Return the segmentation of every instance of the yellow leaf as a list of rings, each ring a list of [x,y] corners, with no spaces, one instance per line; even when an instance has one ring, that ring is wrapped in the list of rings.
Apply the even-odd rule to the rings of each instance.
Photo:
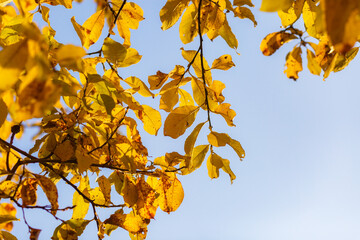
[[[193,130],[190,135],[189,135],[185,141],[184,148],[184,152],[185,150],[186,155],[192,155],[192,152],[197,138],[201,129],[206,122],[202,122],[204,123],[199,123]]]
[[[125,82],[136,91],[141,95],[145,97],[154,97],[154,95],[148,88],[143,81],[142,81],[138,78],[133,76],[125,79],[124,82]]]
[[[80,39],[83,46],[87,49],[92,45],[97,42],[102,32],[103,26],[104,28],[105,17],[104,10],[100,10],[95,13],[86,20],[82,26],[76,23],[74,16],[71,20],[74,27]]]
[[[121,195],[123,196],[125,204],[126,204],[130,207],[132,207],[138,200],[138,191],[135,184],[128,175],[124,174],[124,179],[121,191]]]
[[[225,98],[222,93],[222,92],[225,88],[226,87],[225,84],[220,81],[214,80],[212,84],[209,88],[210,92],[214,95],[212,95],[213,100],[219,103],[222,103],[225,99]]]
[[[232,31],[226,19],[223,25],[219,30],[219,32],[220,36],[224,39],[230,48],[237,49],[238,45],[238,39],[237,41],[236,37]]]
[[[0,75],[3,79],[0,83],[0,92],[8,89],[12,87],[18,80],[20,73],[23,71],[29,55],[28,50],[28,45],[26,40],[24,40],[9,46],[4,47],[0,52]]]
[[[78,144],[75,153],[75,155],[78,165],[79,172],[82,173],[90,168],[91,164],[97,163],[98,161],[88,154],[87,154],[86,150],[82,148],[80,144]]]
[[[254,25],[255,28],[257,25],[257,23],[253,14],[250,9],[249,9],[245,7],[238,7],[234,9],[234,14],[235,16],[240,18],[241,19],[247,18],[248,19],[252,21]]]
[[[190,93],[189,93],[183,89],[178,89],[178,92],[180,97],[180,101],[179,105],[180,107],[183,106],[190,105],[194,106],[194,101]]]
[[[305,0],[294,0],[291,7],[285,11],[283,10],[278,11],[278,14],[281,20],[283,27],[286,27],[293,24],[294,23],[299,19],[300,15],[301,15]]]
[[[331,42],[334,46],[336,51],[343,54],[352,48],[355,43],[359,38],[360,34],[360,20],[359,16],[360,10],[360,2],[357,0],[345,0],[341,1],[333,0],[325,0],[320,3],[323,8],[325,17],[325,22],[327,33]]]
[[[236,115],[236,112],[229,107],[232,106],[228,103],[223,103],[219,105],[218,105],[216,109],[212,112],[222,115],[225,120],[229,126],[235,126],[234,122],[233,124],[233,119]]]
[[[161,116],[159,112],[156,110],[147,105],[142,105],[143,108],[144,109],[135,111],[137,117],[143,122],[145,131],[152,135],[157,135],[157,133],[162,124],[161,120]]]
[[[323,35],[324,29],[323,18],[323,14],[321,8],[322,7],[318,5],[312,0],[305,0],[302,13],[303,13],[303,18],[305,27],[308,34],[313,37],[318,39]]]
[[[84,56],[86,55],[86,54],[85,50],[81,47],[79,47],[72,45],[62,45],[56,52],[56,58],[61,66],[67,66],[73,64],[74,64],[78,61]]]
[[[59,207],[58,200],[58,193],[57,188],[53,181],[46,177],[41,175],[34,174],[34,175],[38,182],[41,187],[42,188],[50,203],[52,208],[51,212],[55,217],[58,207]]]
[[[105,202],[104,204],[106,205],[112,202],[111,201],[110,199],[111,197],[111,185],[109,179],[102,175],[103,176],[98,177],[96,180],[98,183],[100,189],[103,194],[104,198],[105,198]]]
[[[186,106],[178,107],[171,112],[166,119],[164,125],[164,134],[165,136],[169,136],[175,139],[182,135],[186,130],[189,126],[190,127],[195,120],[196,115],[199,109],[198,107],[188,105]]]
[[[206,155],[209,149],[209,145],[198,145],[193,149],[191,157],[188,168],[189,168],[190,173],[200,167],[205,158]]]
[[[199,79],[202,79],[202,73],[201,60],[200,53],[197,54],[196,57],[195,57],[196,51],[190,50],[187,51],[182,49],[182,54],[183,58],[187,60],[189,63],[193,61],[193,62],[192,66],[196,74]],[[205,79],[207,85],[210,86],[212,82],[212,78],[210,68],[205,58],[203,58],[204,73]]]
[[[268,34],[262,41],[260,47],[260,49],[265,56],[269,56],[273,54],[277,50],[285,43],[293,39],[294,39],[298,38],[292,34],[281,31],[280,32],[276,32]]]
[[[104,195],[99,187],[97,187],[88,191],[89,195],[89,198],[96,204],[105,205],[106,201]]]
[[[189,0],[168,0],[161,10],[160,11],[160,19],[162,23],[162,30],[166,30],[173,26],[178,20],[182,14],[182,13],[187,6],[189,2]]]
[[[241,145],[239,141],[236,140],[229,137],[230,138],[228,142],[226,143],[231,147],[232,147],[235,152],[236,152],[240,159],[241,161],[245,156],[245,152]]]
[[[282,10],[286,10],[285,11],[292,5],[293,1],[294,0],[262,0],[261,6],[260,9],[261,11],[270,12],[274,12]]]
[[[237,179],[236,178],[235,174],[232,171],[230,167],[230,161],[226,159],[222,159],[223,165],[222,170],[227,173],[228,173],[230,177],[231,183],[233,183],[233,180]]]
[[[359,47],[355,47],[347,52],[346,53],[345,55],[339,55],[336,60],[335,66],[333,71],[336,72],[343,70],[355,57],[357,54],[359,50]]]
[[[127,54],[127,51],[125,47],[121,44],[115,41],[108,37],[109,38],[105,38],[102,48],[103,53],[105,58],[109,60],[112,63],[116,65],[123,61],[124,61],[125,58]]]
[[[36,179],[32,178],[28,178],[22,182],[21,189],[20,191],[21,195],[22,202],[24,206],[31,206],[36,204],[37,198],[37,192],[36,194],[37,187],[37,183]]]
[[[230,138],[227,134],[223,133],[218,133],[213,131],[206,137],[208,138],[208,142],[212,145],[216,147],[218,147],[225,146],[230,140]]]
[[[117,67],[127,67],[136,64],[141,60],[142,56],[140,55],[139,54],[136,49],[132,48],[127,48],[127,53],[125,59],[121,62],[117,64]]]
[[[227,54],[218,58],[213,61],[212,66],[211,68],[214,69],[227,70],[236,65],[232,62],[232,58],[231,55]]]
[[[74,151],[74,147],[69,139],[57,145],[55,149],[54,154],[58,157],[63,161],[65,161],[69,160],[73,157],[74,157],[75,152]]]
[[[179,28],[180,37],[181,41],[185,44],[192,42],[194,38],[198,35],[197,18],[197,12],[196,8],[194,4],[191,4],[185,11],[185,12],[182,17]]]
[[[317,62],[314,54],[311,50],[307,49],[307,57],[308,65],[307,63],[308,68],[311,73],[316,75],[320,75],[321,71],[321,68],[319,63]]]
[[[75,207],[73,209],[72,219],[84,219],[88,211],[90,203],[86,200],[76,191],[75,191],[73,196],[73,200],[72,202]],[[80,184],[78,188],[85,196],[89,197],[88,188],[89,190],[89,180],[87,176],[81,178]]]
[[[157,206],[158,206],[156,200],[156,194],[153,188],[142,178],[141,179],[137,179],[136,187],[138,191],[138,199],[136,205],[137,208],[140,216],[145,219],[152,219],[155,217]]]
[[[8,181],[6,180],[0,183],[0,198],[10,198],[8,197],[13,196],[14,193],[17,188],[17,184],[11,181]]]
[[[1,127],[5,121],[8,114],[8,110],[7,106],[3,100],[4,99],[0,98],[0,129]]]
[[[16,221],[20,220],[16,218],[16,208],[10,203],[1,203],[0,206],[0,229],[4,229],[8,231],[10,231],[13,229],[13,225],[12,221]]]
[[[181,204],[183,200],[184,196],[184,192],[181,183],[176,177],[177,176],[172,177],[164,176],[159,179],[153,178],[155,182],[154,187],[156,191],[156,192],[160,194],[158,201],[159,201],[159,205],[161,210],[168,213],[176,211]]]
[[[9,240],[18,240],[15,236],[10,233],[6,231],[0,231],[0,238],[6,240],[4,239]]]
[[[130,29],[137,29],[139,25],[139,22],[143,20],[143,11],[140,6],[139,6],[133,2],[127,2],[121,11],[117,21],[117,28],[120,36],[124,39],[124,43],[123,45],[127,47],[130,46]],[[111,2],[114,3],[113,8],[115,12],[119,12],[118,11],[123,2],[120,0],[121,1],[116,0]]]
[[[122,227],[123,228],[131,233],[140,233],[145,231],[146,233],[147,229],[147,225],[142,219],[142,218],[133,211],[128,214],[124,214],[121,212],[116,213],[112,214],[109,218],[104,221],[105,224],[110,224]]]
[[[211,153],[208,158],[207,160],[207,164],[208,174],[211,179],[220,177],[219,176],[219,169],[223,167],[223,165],[222,161],[217,154],[213,153]]]
[[[79,219],[71,219],[69,220],[64,222],[57,227],[56,228],[51,239],[54,240],[77,240],[78,238],[83,232],[90,221],[89,220]]]
[[[255,7],[254,6],[251,1],[252,0],[234,0],[234,5],[239,6],[247,5],[251,7]]]
[[[286,73],[288,78],[290,78],[294,80],[297,80],[298,78],[298,73],[303,70],[302,65],[302,59],[301,54],[302,52],[301,47],[296,47],[287,55],[286,60],[285,68],[286,66],[284,73]]]
[[[164,110],[168,112],[172,111],[175,105],[178,103],[179,99],[178,90],[177,88],[172,88],[174,89],[171,89],[162,94],[161,95],[160,103],[159,108]]]
[[[165,83],[168,78],[168,74],[162,73],[161,71],[157,71],[156,75],[152,75],[148,77],[148,81],[150,85],[150,89],[153,90],[155,90],[161,88],[164,83]]]

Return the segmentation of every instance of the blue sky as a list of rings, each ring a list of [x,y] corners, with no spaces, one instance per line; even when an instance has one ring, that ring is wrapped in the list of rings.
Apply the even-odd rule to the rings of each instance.
[[[311,75],[304,64],[304,70],[297,82],[287,79],[283,73],[286,54],[295,43],[290,43],[270,57],[263,56],[259,48],[262,38],[268,33],[278,31],[281,24],[276,14],[258,12],[260,1],[254,1],[255,7],[254,13],[259,25],[255,28],[249,20],[233,19],[232,28],[239,41],[238,55],[220,39],[205,42],[205,56],[210,63],[223,54],[231,54],[236,67],[227,71],[213,72],[213,79],[224,81],[227,87],[224,92],[226,99],[237,113],[235,120],[236,128],[229,128],[223,119],[214,117],[214,131],[228,133],[232,137],[240,141],[246,152],[246,158],[240,163],[235,153],[227,148],[216,152],[231,161],[231,166],[237,178],[231,186],[228,175],[222,172],[219,179],[212,180],[208,177],[205,164],[191,175],[180,176],[185,192],[184,202],[177,211],[169,215],[159,210],[154,221],[149,226],[148,239],[162,240],[201,239],[213,240],[228,239],[261,240],[265,239],[286,240],[338,239],[349,240],[360,239],[360,164],[359,160],[360,142],[360,85],[358,78],[360,72],[356,58],[344,71],[333,74],[324,82],[321,77]],[[132,46],[144,56],[140,63],[128,69],[120,70],[120,75],[124,77],[135,75],[147,82],[147,76],[155,74],[157,70],[168,72],[177,64],[187,65],[181,56],[180,47],[193,51],[199,42],[183,46],[178,35],[178,24],[164,33],[160,28],[159,11],[166,1],[135,1],[143,8],[145,19],[138,30],[132,32]],[[50,14],[50,20],[54,25],[59,41],[81,45],[69,19],[75,14],[77,22],[82,23],[94,12],[93,1],[86,0],[80,5],[75,4],[74,9],[66,12],[60,7]],[[169,140],[160,133],[158,137],[143,137],[143,141],[148,147],[150,155],[157,156],[174,151],[183,152],[184,137],[177,140]],[[27,210],[29,217],[38,218],[34,227],[44,228],[39,239],[49,239],[57,223],[51,219],[44,224],[35,210]],[[88,229],[80,239],[96,239],[94,225],[89,225]],[[26,228],[16,224],[13,232],[20,239],[25,239]],[[119,228],[108,239],[127,239],[127,232]],[[206,115],[199,115],[199,122],[206,119]],[[207,141],[204,134],[198,143]],[[159,103],[157,98],[154,103],[145,103],[154,106]]]

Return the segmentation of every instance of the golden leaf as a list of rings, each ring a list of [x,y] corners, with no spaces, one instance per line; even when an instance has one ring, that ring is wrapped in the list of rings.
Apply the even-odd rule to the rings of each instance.
[[[52,208],[51,212],[55,217],[58,207],[59,207],[58,200],[58,193],[57,188],[53,181],[46,177],[41,175],[35,174],[34,175],[38,182],[41,187],[42,188],[50,203]]]
[[[86,55],[86,54],[85,50],[81,47],[79,47],[72,45],[62,45],[56,52],[56,58],[61,66],[65,66],[66,67],[70,65],[75,64],[84,56]]]
[[[360,20],[359,16],[360,12],[360,2],[357,0],[345,0],[341,1],[333,0],[323,0],[321,5],[323,9],[325,17],[325,22],[327,33],[331,42],[334,46],[336,51],[343,54],[352,48],[355,43],[359,38],[360,32]]]
[[[98,161],[91,156],[92,155],[87,154],[86,150],[82,148],[80,144],[78,144],[75,153],[75,155],[78,165],[79,172],[82,173],[90,168],[91,164],[97,163]]]
[[[347,52],[346,53],[345,55],[338,55],[337,60],[336,58],[335,66],[333,71],[336,72],[343,70],[355,57],[357,54],[359,50],[359,47],[355,47]]]
[[[189,169],[189,173],[192,172],[201,166],[201,165],[204,160],[207,153],[209,149],[209,145],[198,145],[193,149],[191,157],[188,168]]]
[[[31,206],[36,204],[37,198],[37,192],[36,194],[37,186],[37,180],[34,178],[28,178],[22,182],[21,188],[20,192],[23,205],[26,206]]]
[[[232,106],[228,103],[221,103],[221,104],[217,106],[217,108],[212,112],[222,115],[225,120],[229,126],[235,126],[234,122],[233,124],[233,119],[236,115],[236,112],[229,107]]]
[[[103,193],[100,188],[101,187],[97,187],[88,191],[89,197],[95,204],[105,205],[106,201],[106,200]]]
[[[96,180],[98,183],[100,189],[103,194],[104,198],[105,198],[105,202],[104,204],[106,205],[110,203],[111,203],[111,185],[109,179],[102,175],[103,176],[98,177]]]
[[[260,49],[265,56],[269,56],[273,54],[277,50],[285,43],[293,39],[294,39],[298,38],[292,34],[281,31],[280,32],[276,32],[268,34],[262,41],[260,47]]]
[[[321,71],[321,69],[320,65],[316,60],[314,53],[311,50],[307,49],[307,59],[308,63],[307,66],[309,70],[311,73],[316,75],[320,75]]]
[[[136,203],[136,207],[141,217],[145,219],[152,219],[155,217],[157,206],[158,206],[156,201],[156,195],[154,190],[144,179],[140,178],[141,179],[137,179],[136,187],[138,191],[138,199]]]
[[[189,94],[186,90],[182,89],[178,89],[178,93],[179,93],[180,98],[179,102],[180,100],[179,107],[180,107],[188,105],[195,106],[194,101],[190,93]]]
[[[323,18],[323,14],[321,8],[321,6],[317,5],[314,1],[310,0],[305,0],[302,13],[303,13],[303,18],[305,27],[308,34],[313,37],[318,39],[323,35],[324,29]]]
[[[198,107],[187,105],[189,106],[185,106],[179,107],[173,110],[168,116],[165,121],[164,126],[164,134],[165,136],[169,136],[175,139],[182,135],[186,130],[189,126],[190,127],[195,120],[196,115],[199,109]]]
[[[0,206],[0,229],[4,229],[8,231],[11,231],[13,228],[13,221],[17,221],[20,220],[16,218],[16,209],[12,204],[8,203],[1,203]]]
[[[261,6],[260,9],[261,11],[270,12],[274,12],[282,10],[286,11],[286,10],[290,8],[293,2],[293,0],[262,0]]]
[[[124,82],[125,82],[137,92],[141,95],[145,97],[154,97],[154,95],[148,88],[143,81],[142,81],[138,78],[133,76],[125,79]]]
[[[236,65],[233,63],[231,55],[227,54],[225,54],[218,58],[213,61],[212,66],[211,68],[214,69],[227,70]]]
[[[125,173],[123,183],[121,190],[121,195],[123,196],[125,204],[126,204],[130,207],[132,207],[138,200],[138,191],[135,184],[131,178],[127,175]]]
[[[207,137],[208,138],[208,142],[212,145],[216,147],[219,147],[224,146],[230,141],[230,137],[227,134],[223,133],[218,133],[213,131],[209,133]]]
[[[166,30],[172,27],[178,20],[182,14],[182,13],[187,6],[190,1],[191,0],[168,0],[161,10],[160,11],[160,19],[162,23],[162,30]]]
[[[194,38],[198,35],[197,18],[196,19],[197,13],[197,12],[196,8],[194,4],[191,4],[190,6],[186,8],[185,12],[182,17],[179,28],[180,37],[181,41],[185,44],[192,42]]]
[[[144,109],[135,111],[137,117],[143,122],[145,131],[152,135],[157,135],[157,133],[162,124],[161,120],[161,116],[159,112],[151,107],[147,105],[142,105],[143,108]]]
[[[218,178],[219,176],[219,169],[221,168],[224,172],[228,173],[230,177],[231,183],[233,183],[233,179],[234,181],[236,177],[235,175],[230,168],[230,161],[226,159],[221,158],[220,156],[215,153],[212,153],[209,157],[207,161],[208,174],[210,178]]]
[[[220,36],[224,39],[230,48],[237,49],[238,45],[238,41],[235,36],[230,27],[227,20],[225,18],[225,21],[223,25],[219,30],[219,32]]]
[[[127,49],[121,44],[115,41],[108,37],[109,38],[105,38],[102,48],[103,53],[105,58],[106,58],[112,63],[116,65],[123,61],[124,61],[125,58],[127,54]]]
[[[290,78],[294,80],[297,80],[298,78],[298,73],[303,70],[302,65],[302,59],[301,54],[302,52],[301,47],[296,47],[290,52],[289,52],[286,58],[286,62],[285,66],[286,68],[284,72],[285,73],[286,73],[288,78]]]
[[[9,46],[4,47],[0,52],[0,75],[4,80],[0,81],[0,92],[8,89],[12,87],[18,80],[20,74],[24,69],[26,63],[28,59],[28,45],[26,40],[24,40]]]
[[[8,114],[8,110],[7,106],[3,100],[4,99],[0,98],[0,129],[1,127],[4,123]]]
[[[164,175],[159,179],[152,177],[151,176],[152,181],[151,186],[155,189],[158,194],[160,194],[158,199],[160,208],[163,211],[168,213],[176,211],[181,204],[183,200],[184,196],[184,192],[181,183],[176,177],[176,175],[175,175],[171,177]]]
[[[255,28],[257,25],[257,23],[253,14],[250,9],[249,9],[245,7],[238,7],[234,9],[234,14],[235,16],[240,18],[241,19],[247,18],[248,19],[252,21],[254,25]]]
[[[281,20],[283,27],[286,27],[293,24],[294,23],[299,19],[300,15],[301,15],[305,0],[294,0],[291,7],[285,11],[283,10],[278,11],[278,14]]]
[[[112,214],[109,218],[104,221],[105,224],[110,224],[122,227],[123,228],[131,233],[137,233],[146,232],[147,230],[147,225],[142,219],[142,218],[133,211],[128,214],[124,214],[121,212],[116,213]]]
[[[121,62],[117,64],[117,67],[127,67],[136,64],[141,60],[142,56],[140,55],[139,54],[137,50],[133,48],[127,48],[127,53],[125,59]]]
[[[240,142],[234,139],[230,138],[228,142],[226,143],[231,147],[232,147],[235,152],[236,152],[240,159],[241,161],[245,156],[245,152],[240,143]]]
[[[212,78],[210,68],[205,58],[203,58],[203,63],[204,69],[203,69],[202,69],[201,62],[201,60],[200,53],[197,54],[196,57],[195,57],[196,51],[190,50],[183,50],[182,48],[182,54],[183,58],[187,60],[190,63],[194,59],[192,66],[193,67],[196,74],[199,79],[202,79],[202,71],[203,70],[204,70],[204,73],[205,80],[207,85],[210,86],[212,82]]]
[[[57,145],[55,149],[54,154],[62,160],[60,161],[65,161],[69,160],[74,157],[75,152],[74,150],[74,146],[73,146],[71,141],[69,140],[67,140]]]
[[[168,112],[172,111],[175,105],[178,103],[179,99],[178,90],[177,88],[172,88],[174,89],[171,89],[162,94],[161,95],[160,103],[159,108],[164,110]]]
[[[75,207],[73,209],[72,219],[84,219],[88,211],[90,203],[86,200],[76,191],[75,191],[73,196],[73,200],[72,202]],[[88,188],[89,190],[89,180],[87,176],[81,178],[80,184],[78,188],[80,192],[82,192],[85,196],[89,197]]]
[[[199,123],[193,130],[190,135],[186,138],[184,146],[184,150],[187,156],[188,155],[192,155],[192,152],[197,138],[201,129],[206,122],[201,122],[203,123]]]

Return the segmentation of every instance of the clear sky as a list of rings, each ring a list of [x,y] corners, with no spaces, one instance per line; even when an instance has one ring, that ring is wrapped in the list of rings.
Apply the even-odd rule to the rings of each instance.
[[[246,157],[242,163],[229,147],[218,153],[229,160],[237,179],[231,184],[228,176],[222,171],[219,179],[211,180],[207,175],[206,164],[192,174],[180,178],[185,191],[185,200],[177,211],[169,215],[158,210],[156,217],[149,226],[148,240],[190,240],[205,239],[210,240],[231,239],[254,240],[316,240],[320,239],[335,240],[349,240],[360,239],[360,157],[360,100],[359,63],[356,58],[344,71],[333,74],[324,82],[321,77],[311,75],[305,66],[297,82],[287,79],[283,73],[286,54],[295,43],[290,43],[270,57],[263,56],[259,48],[262,38],[268,33],[278,31],[281,24],[276,14],[259,12],[260,1],[253,1],[256,6],[254,12],[258,25],[255,29],[251,21],[234,19],[232,28],[239,41],[238,55],[220,39],[205,42],[205,56],[210,63],[223,54],[231,54],[236,67],[227,71],[213,72],[213,79],[224,81],[227,87],[224,92],[226,99],[237,113],[235,120],[236,128],[229,128],[223,119],[214,118],[214,131],[225,132],[240,141],[246,152]],[[124,77],[135,75],[147,82],[147,76],[155,74],[157,70],[168,72],[177,64],[187,65],[181,56],[180,48],[195,50],[198,42],[184,46],[180,41],[178,33],[178,24],[164,33],[160,28],[159,12],[165,1],[138,1],[137,2],[143,8],[145,19],[138,30],[132,32],[132,46],[144,56],[140,63],[128,69],[120,70],[120,75]],[[50,12],[50,20],[54,25],[59,41],[81,45],[69,19],[75,14],[77,22],[82,23],[94,12],[93,0],[85,0],[82,5],[75,4],[74,10],[64,12],[62,6],[55,12]],[[148,147],[150,156],[160,156],[166,152],[179,151],[183,153],[184,136],[176,141],[163,137],[161,132],[157,138],[143,136],[143,142]],[[38,218],[34,227],[44,228],[39,239],[49,239],[57,223],[48,215],[49,222],[45,223],[37,214],[36,210],[26,210],[30,218]],[[95,225],[89,225],[81,239],[97,239]],[[108,239],[127,239],[127,231],[118,228]],[[25,239],[26,228],[20,227],[17,222],[13,232],[20,239]],[[145,103],[156,106],[158,99],[153,103]],[[199,116],[202,121],[207,116]],[[204,143],[207,137],[202,136]]]

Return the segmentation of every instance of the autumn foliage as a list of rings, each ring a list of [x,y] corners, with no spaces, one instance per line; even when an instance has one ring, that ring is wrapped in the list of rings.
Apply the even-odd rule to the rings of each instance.
[[[193,42],[199,43],[196,49],[181,48],[181,54],[186,64],[173,66],[173,70],[167,73],[154,68],[154,74],[147,77],[147,83],[135,76],[123,78],[118,70],[138,63],[141,59],[140,53],[131,46],[131,32],[137,29],[144,19],[143,9],[138,4],[125,0],[95,0],[97,7],[84,22],[78,22],[75,16],[69,19],[82,45],[78,46],[58,42],[49,18],[54,8],[71,8],[73,4],[87,4],[79,0],[0,0],[0,171],[1,175],[0,190],[1,203],[0,208],[0,239],[17,239],[11,232],[12,222],[20,219],[27,225],[31,239],[37,239],[41,231],[26,221],[26,214],[34,209],[42,209],[44,213],[59,220],[59,226],[55,227],[52,239],[77,239],[91,222],[96,222],[99,240],[104,238],[119,227],[129,232],[131,239],[145,239],[148,225],[159,210],[170,213],[177,210],[184,197],[184,191],[177,176],[190,174],[200,167],[205,160],[209,178],[219,178],[220,170],[229,175],[231,182],[235,179],[229,161],[216,153],[217,147],[226,147],[233,150],[240,160],[246,156],[240,143],[226,133],[217,132],[211,121],[212,116],[219,115],[229,127],[235,127],[233,120],[236,114],[221,92],[226,88],[223,82],[212,78],[212,71],[225,71],[235,66],[229,53],[210,60],[204,58],[203,38],[222,38],[234,53],[238,46],[238,41],[229,24],[229,18],[248,19],[255,27],[257,23],[251,10],[254,6],[250,0],[167,0],[159,14],[163,31],[171,28],[179,21],[179,37],[184,45]],[[296,80],[303,69],[303,55],[306,54],[308,68],[311,73],[328,77],[330,73],[344,69],[359,51],[355,45],[360,35],[360,3],[356,0],[339,1],[335,0],[314,1],[310,0],[263,0],[259,10],[278,13],[283,26],[282,30],[266,35],[259,49],[267,56],[274,54],[280,47],[294,43],[293,48],[286,56],[285,71],[287,77]],[[141,141],[147,135],[162,135],[175,139],[185,134],[184,153],[173,152],[170,148],[164,156],[149,156],[147,148]],[[14,138],[22,135],[29,126],[36,126],[39,130],[29,151],[14,145]],[[62,190],[57,187],[59,182],[67,184],[73,191],[72,206],[65,206],[58,200]],[[37,205],[38,191],[45,193],[49,206]],[[57,214],[61,211],[72,211],[71,219],[60,219]],[[207,134],[207,144],[196,144],[200,132]],[[98,208],[113,209],[113,214],[103,216],[98,214]],[[150,102],[154,98],[161,98],[157,109],[143,103]],[[47,26],[41,29],[33,19],[37,14]],[[197,116],[200,111],[204,112],[205,120]],[[94,43],[101,43],[100,49],[94,49]],[[122,42],[116,41],[114,36],[121,36]]]

